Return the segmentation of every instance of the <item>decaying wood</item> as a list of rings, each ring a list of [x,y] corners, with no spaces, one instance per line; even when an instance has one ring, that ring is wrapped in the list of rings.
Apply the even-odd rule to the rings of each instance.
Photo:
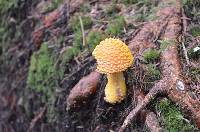
[[[96,92],[97,86],[98,83],[101,76],[101,74],[95,71],[89,74],[89,75],[84,77],[74,86],[70,92],[69,96],[67,98],[67,110],[68,110],[73,106],[77,104],[83,103],[92,95]]]
[[[171,100],[182,107],[182,110],[192,119],[197,125],[200,129],[200,102],[196,99],[192,98],[187,90],[187,86],[184,81],[184,80],[181,76],[181,71],[180,60],[179,60],[177,47],[179,43],[178,44],[177,38],[179,37],[181,30],[181,23],[180,8],[180,4],[178,1],[176,7],[168,7],[164,9],[162,9],[160,13],[164,16],[164,15],[168,15],[170,16],[167,27],[166,28],[161,36],[162,40],[166,40],[171,42],[167,47],[161,54],[162,79],[157,83],[156,83],[153,87],[145,97],[144,100],[133,109],[126,118],[119,131],[121,132],[125,131],[126,128],[136,116],[139,112],[149,104],[151,100],[155,98],[158,93],[166,93]],[[142,43],[142,45],[145,45],[145,43]],[[141,47],[143,48],[143,46],[140,46]]]

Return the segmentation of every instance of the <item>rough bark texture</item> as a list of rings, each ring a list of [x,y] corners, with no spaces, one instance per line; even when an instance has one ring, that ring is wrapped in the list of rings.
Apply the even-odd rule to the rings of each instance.
[[[167,94],[172,101],[181,106],[182,110],[192,119],[197,125],[200,129],[200,102],[196,99],[192,98],[187,90],[187,87],[183,80],[181,76],[181,71],[180,60],[179,60],[177,47],[179,43],[178,42],[177,40],[180,34],[181,30],[181,20],[180,3],[178,0],[177,3],[176,7],[168,7],[158,12],[159,16],[169,16],[168,21],[168,23],[161,36],[162,40],[168,41],[170,42],[166,49],[162,51],[161,56],[162,78],[159,82],[154,85],[154,86],[145,97],[144,100],[133,109],[126,118],[124,122],[119,131],[121,132],[124,131],[129,124],[136,116],[139,112],[149,104],[151,100],[155,98],[157,94],[162,92]],[[152,27],[157,26],[157,22],[155,22],[152,26]],[[144,46],[140,46],[140,51],[143,50]],[[133,43],[136,39],[136,38],[141,36],[135,36],[137,37],[133,39]],[[141,45],[148,45],[150,44],[141,43]],[[134,49],[135,45],[131,47]],[[152,44],[152,42],[149,43]]]
[[[196,99],[191,96],[188,91],[188,86],[186,85],[184,80],[181,75],[182,71],[181,72],[180,60],[178,56],[178,52],[177,45],[180,43],[176,42],[175,41],[173,45],[172,43],[163,53],[162,51],[161,57],[162,65],[163,75],[168,76],[163,78],[164,81],[165,79],[167,83],[169,83],[167,91],[168,95],[169,98],[174,102],[175,102],[180,105],[190,118],[193,118],[199,128],[200,128],[200,102]],[[171,19],[169,24],[166,29],[165,33],[162,37],[171,40],[176,40],[180,32],[181,26],[181,19],[180,12],[178,9],[174,14],[174,15]]]
[[[70,92],[69,96],[67,98],[67,109],[69,109],[73,106],[77,104],[82,103],[85,101],[95,93],[97,88],[97,85],[101,76],[100,73],[96,72],[93,72],[91,73],[87,76],[83,77],[72,89]]]

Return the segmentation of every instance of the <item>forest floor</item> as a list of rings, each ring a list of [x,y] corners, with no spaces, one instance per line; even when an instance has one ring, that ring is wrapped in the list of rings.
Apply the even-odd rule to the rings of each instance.
[[[97,69],[95,60],[92,56],[92,51],[99,42],[110,37],[119,38],[128,45],[131,43],[141,30],[144,25],[157,19],[156,12],[167,6],[175,6],[173,2],[168,5],[163,5],[162,0],[114,0],[110,1],[104,0],[74,0],[70,2],[66,0],[49,0],[45,1],[41,0],[7,0],[9,1],[0,0],[0,74],[0,132],[24,132],[29,131],[40,132],[80,132],[95,132],[118,131],[127,115],[137,104],[137,91],[143,91],[145,96],[149,92],[152,87],[164,76],[162,72],[161,55],[162,50],[158,45],[164,45],[170,43],[161,39],[158,34],[154,40],[157,47],[145,49],[143,53],[139,56],[136,55],[134,64],[124,72],[128,91],[125,100],[120,103],[113,105],[109,104],[104,101],[104,90],[107,80],[105,75],[100,76],[94,93],[85,100],[76,104],[71,104],[70,109],[67,99],[74,86],[84,77]],[[178,54],[181,66],[182,73],[181,74],[188,86],[187,93],[198,102],[200,102],[200,2],[197,0],[184,0],[182,4],[184,12],[181,16],[182,23],[181,24],[181,41],[178,45]],[[156,117],[161,131],[183,132],[200,131],[199,127],[200,125],[190,118],[190,114],[188,115],[178,103],[172,101],[166,96],[161,94],[148,105],[144,109],[131,124],[126,131],[151,131],[146,121],[146,117],[140,116],[152,112]]]

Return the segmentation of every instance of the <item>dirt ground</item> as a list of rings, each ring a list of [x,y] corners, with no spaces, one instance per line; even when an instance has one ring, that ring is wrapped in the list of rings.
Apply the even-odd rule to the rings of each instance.
[[[160,80],[162,75],[159,55],[153,53],[135,57],[134,64],[124,72],[127,89],[128,89],[126,98],[120,103],[112,105],[104,101],[104,89],[107,82],[106,75],[101,75],[96,91],[82,103],[78,103],[68,109],[67,99],[72,88],[78,83],[80,79],[87,75],[96,69],[96,61],[92,56],[92,52],[95,46],[102,40],[109,37],[119,38],[128,45],[146,23],[158,19],[155,14],[158,11],[163,8],[161,0],[114,0],[110,1],[104,0],[76,0],[72,1],[62,0],[9,0],[6,2],[0,0],[0,60],[0,132],[40,132],[96,132],[117,131],[130,111],[135,107],[137,98],[136,93],[137,90],[142,91],[147,94],[154,84]],[[189,87],[188,91],[192,97],[196,99],[200,102],[200,12],[200,2],[197,0],[185,0],[182,4],[186,16],[181,18],[187,21],[186,31],[182,33],[183,43],[178,46],[178,52],[181,64],[183,78],[185,79]],[[194,120],[193,122],[187,114],[183,113],[181,108],[163,95],[159,95],[145,110],[154,112],[163,131],[171,131],[175,132],[182,131],[200,131]],[[145,118],[140,114],[126,130],[135,132],[150,131],[145,122]],[[166,43],[157,39],[155,43]],[[159,51],[156,47],[154,50]]]

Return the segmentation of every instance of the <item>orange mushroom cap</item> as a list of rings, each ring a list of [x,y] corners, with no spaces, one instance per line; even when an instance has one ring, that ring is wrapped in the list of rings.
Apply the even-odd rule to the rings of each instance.
[[[118,39],[110,38],[104,39],[106,40],[101,41],[99,45],[97,45],[92,54],[94,54],[93,55],[97,61],[97,68],[98,72],[107,74],[110,73],[120,72],[123,71],[132,65],[133,61],[133,56],[130,50],[127,45],[120,40]]]

